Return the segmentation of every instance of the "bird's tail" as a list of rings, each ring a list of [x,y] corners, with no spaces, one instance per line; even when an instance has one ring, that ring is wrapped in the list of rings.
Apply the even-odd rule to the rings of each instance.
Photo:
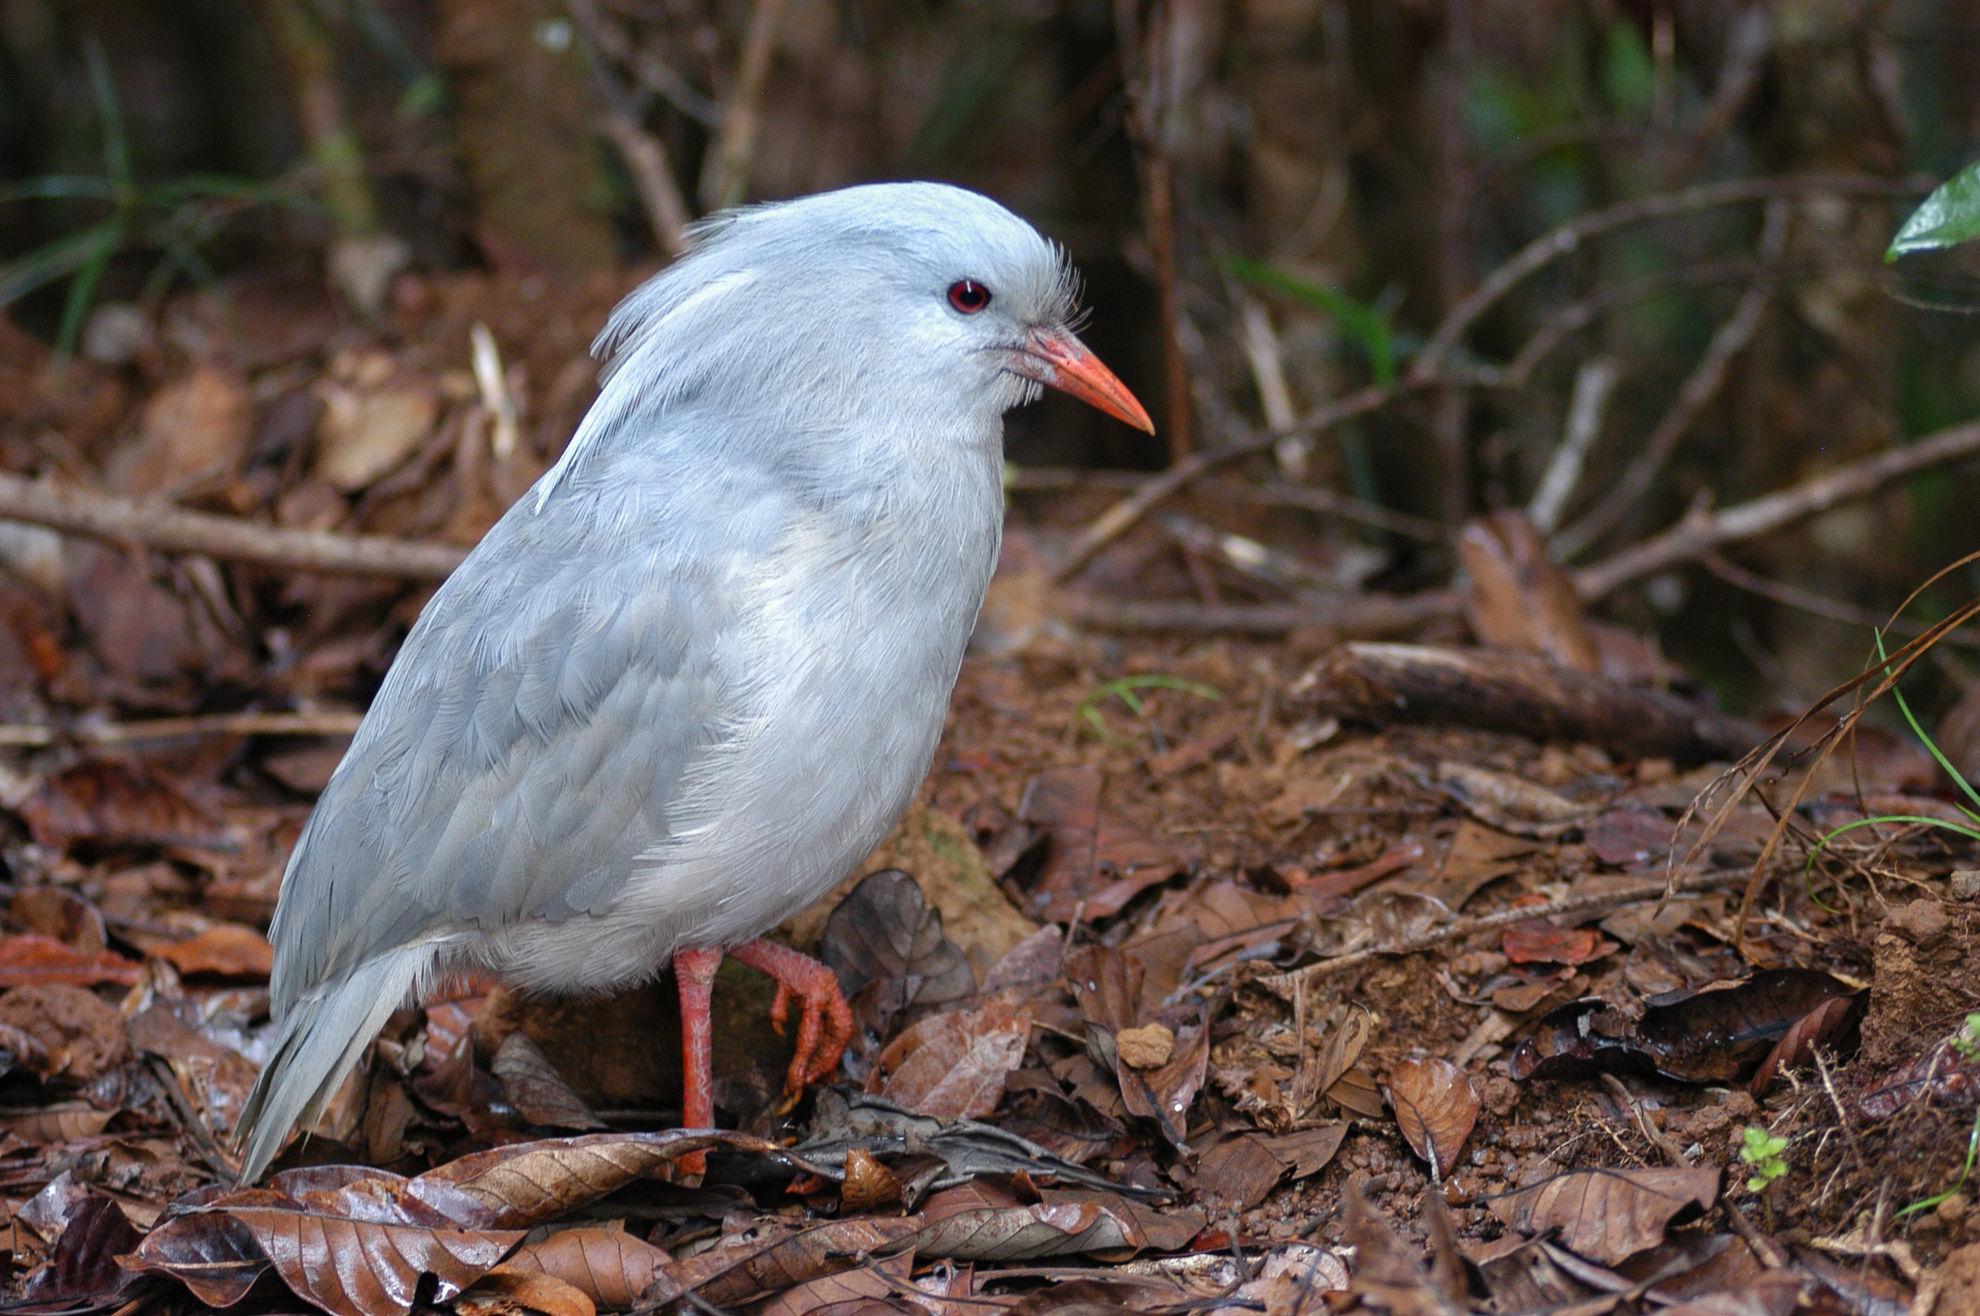
[[[418,982],[430,976],[436,957],[435,945],[428,943],[390,949],[360,963],[340,982],[324,985],[294,1001],[283,1014],[277,1041],[245,1104],[234,1137],[243,1150],[239,1184],[255,1182],[282,1147],[290,1129],[302,1120],[314,1120],[338,1089],[365,1048]]]

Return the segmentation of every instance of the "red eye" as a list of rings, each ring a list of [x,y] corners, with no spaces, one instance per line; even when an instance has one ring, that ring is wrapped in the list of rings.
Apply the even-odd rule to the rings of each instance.
[[[988,289],[971,280],[962,280],[952,285],[948,290],[947,296],[950,304],[957,311],[966,314],[975,314],[986,308],[991,303],[991,294]]]

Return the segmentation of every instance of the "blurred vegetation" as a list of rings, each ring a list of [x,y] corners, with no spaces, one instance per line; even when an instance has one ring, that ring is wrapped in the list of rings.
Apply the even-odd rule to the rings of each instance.
[[[1156,468],[1189,447],[1235,442],[1367,386],[1397,385],[1394,403],[1239,469],[1332,488],[1456,528],[1470,514],[1528,502],[1559,449],[1577,379],[1596,362],[1618,378],[1550,546],[1576,562],[1596,561],[1704,506],[1744,501],[1980,411],[1980,359],[1968,249],[1881,265],[1884,246],[1933,181],[1953,177],[1980,142],[1980,22],[1952,0],[208,0],[6,0],[0,16],[0,288],[18,325],[72,346],[91,306],[134,304],[151,314],[185,274],[220,292],[244,270],[308,262],[361,321],[402,269],[432,275],[478,267],[572,281],[665,258],[686,222],[727,197],[771,198],[888,176],[944,177],[995,194],[1067,244],[1086,273],[1094,345],[1148,402],[1164,432],[1154,443],[1049,407],[1013,421],[1012,456],[1025,464]],[[1807,698],[1863,657],[1867,620],[1972,542],[1973,471],[1940,471],[1727,554],[1738,570],[1673,569],[1636,584],[1609,605],[1737,701]],[[1446,342],[1437,329],[1526,244],[1576,219],[1718,183],[1813,174],[1841,181],[1714,204],[1651,206],[1560,247]],[[1374,584],[1401,591],[1448,578],[1449,552],[1311,512],[1288,523],[1315,548],[1345,543],[1384,554]],[[1971,575],[1922,604],[1943,615]],[[1793,604],[1753,591],[1754,577],[1795,592]]]

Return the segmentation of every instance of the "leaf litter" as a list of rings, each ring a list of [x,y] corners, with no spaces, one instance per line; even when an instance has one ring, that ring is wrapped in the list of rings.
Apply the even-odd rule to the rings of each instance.
[[[1467,534],[1473,631],[1503,647],[1093,638],[1050,626],[965,664],[947,737],[916,807],[874,861],[784,934],[821,952],[854,1005],[857,1032],[843,1072],[793,1113],[773,1113],[789,1043],[760,1020],[768,989],[734,970],[717,986],[718,1102],[739,1133],[674,1132],[679,1074],[667,986],[611,1002],[535,1003],[468,982],[396,1015],[364,1068],[262,1187],[232,1187],[230,1133],[268,1041],[265,926],[288,848],[344,741],[298,722],[245,731],[209,714],[357,712],[424,596],[399,582],[301,576],[62,541],[0,582],[11,756],[0,775],[8,887],[0,915],[0,1242],[15,1310],[412,1311],[1187,1311],[1782,1310],[1799,1294],[1870,1311],[1866,1273],[1897,1303],[1980,1229],[1958,1169],[1980,1090],[1970,1029],[1980,910],[1944,880],[1975,860],[1946,834],[1850,832],[1811,863],[1775,858],[1763,920],[1735,929],[1739,891],[1775,824],[1757,797],[1718,817],[1702,850],[1682,823],[1744,727],[1642,681],[1537,559],[1530,527],[1506,513]],[[514,369],[555,387],[498,456],[458,344],[437,321],[392,344],[331,342],[330,317],[271,356],[248,323],[141,395],[85,361],[67,394],[38,387],[107,487],[179,491],[189,507],[288,525],[468,543],[552,459],[584,403],[579,334],[517,334]],[[1920,756],[1880,743],[1851,782],[1830,772],[1790,817],[1808,837],[1875,813],[1943,814]],[[1051,546],[1085,515],[1076,495],[1014,503],[1012,545]],[[1750,1127],[1784,1138],[1787,1178],[1760,1192],[1727,1170]],[[1172,551],[1146,530],[1100,555],[1087,579],[1125,581]],[[498,278],[458,276],[444,290],[452,321],[509,302]],[[1462,670],[1481,684],[1387,716],[1393,691]],[[617,289],[597,288],[543,322],[592,323]],[[677,1171],[693,1150],[710,1154],[700,1183]]]

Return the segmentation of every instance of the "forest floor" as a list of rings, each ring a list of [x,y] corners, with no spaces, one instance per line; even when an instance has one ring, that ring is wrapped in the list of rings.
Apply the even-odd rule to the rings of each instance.
[[[1381,646],[1306,627],[1278,639],[1085,631],[1040,568],[1119,491],[1073,483],[1014,496],[1007,557],[921,800],[862,875],[782,931],[834,967],[855,1009],[856,1036],[833,1083],[778,1112],[787,1044],[764,1020],[768,986],[732,963],[716,985],[718,1107],[741,1133],[679,1135],[677,1029],[670,984],[614,1001],[530,1002],[477,982],[396,1015],[369,1063],[262,1189],[234,1191],[229,1133],[268,1044],[266,928],[287,851],[432,576],[332,575],[8,526],[0,539],[0,811],[6,868],[0,946],[0,1196],[14,1310],[404,1310],[1005,1311],[1754,1313],[1980,1311],[1980,1213],[1967,1180],[1980,1084],[1980,878],[1972,845],[1919,819],[1961,819],[1923,746],[1867,725],[1828,758],[1805,746],[1748,779],[1735,765],[1766,732],[1696,708],[1701,732],[1663,729],[1686,682],[1646,649],[1571,679],[1539,659],[1505,668],[1452,617]],[[265,525],[467,545],[545,468],[592,396],[588,338],[627,280],[569,292],[477,275],[404,281],[383,325],[347,325],[302,280],[265,276],[217,303],[190,297],[66,368],[0,324],[0,467]],[[1076,578],[1089,597],[1195,599],[1256,588],[1142,526]],[[1457,667],[1491,679],[1430,703],[1366,694]],[[476,377],[467,347],[481,324],[500,360]],[[712,1147],[698,1184],[677,1162]]]

